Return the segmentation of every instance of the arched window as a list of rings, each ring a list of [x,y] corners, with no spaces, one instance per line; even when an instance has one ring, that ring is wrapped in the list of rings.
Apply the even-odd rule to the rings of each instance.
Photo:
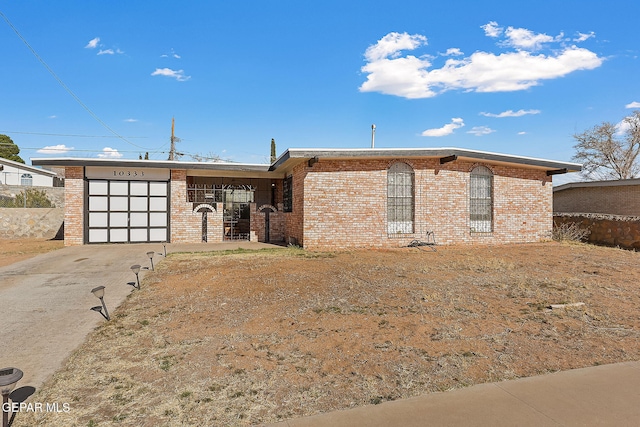
[[[478,166],[471,171],[470,178],[470,226],[472,232],[493,232],[493,174],[491,170],[484,166]]]
[[[26,173],[21,175],[21,185],[24,186],[32,186],[33,184],[33,178],[31,174],[26,174]]]
[[[398,162],[389,167],[387,175],[387,217],[388,233],[414,233],[414,171],[407,163]]]

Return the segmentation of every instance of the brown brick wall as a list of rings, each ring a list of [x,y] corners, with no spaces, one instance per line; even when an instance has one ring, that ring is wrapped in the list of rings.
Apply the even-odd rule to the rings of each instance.
[[[172,243],[195,243],[201,241],[201,231],[198,225],[199,220],[196,215],[192,215],[193,204],[186,201],[186,170],[171,170],[170,191],[171,196],[170,205],[170,231]]]
[[[279,203],[277,207],[270,205],[263,205],[259,207],[255,203],[251,203],[250,223],[251,223],[250,229],[252,233],[252,241],[266,242],[266,236],[265,232],[266,228],[265,221],[267,209],[269,212],[269,242],[280,242],[284,241],[285,221],[285,216],[282,203]],[[255,235],[255,241],[253,238]]]
[[[304,245],[304,238],[303,223],[304,215],[305,179],[308,167],[306,162],[294,167],[292,185],[293,199],[292,212],[285,212],[285,229],[284,233],[285,237],[285,242],[290,243],[295,243],[299,245]]]
[[[64,242],[65,246],[83,245],[84,241],[84,212],[85,192],[84,167],[65,167],[65,203],[64,226]]]
[[[617,215],[625,215],[640,216],[640,185],[626,185],[624,186],[590,187],[572,188],[556,191],[553,196],[553,211],[559,213],[597,213]]]
[[[505,243],[538,241],[549,237],[552,225],[552,191],[551,180],[543,171],[487,165],[494,173],[494,231],[490,233],[471,233],[469,217],[469,172],[477,164],[459,161],[441,165],[435,160],[400,160],[414,167],[415,217],[413,234],[396,235],[387,233],[387,169],[394,161],[378,160],[331,161],[322,159],[311,168],[304,164],[300,170],[294,171],[294,212],[296,208],[296,174],[304,180],[303,208],[304,220],[303,246],[310,249],[338,249],[352,247],[393,247],[404,246],[414,239],[425,240],[427,232],[434,232],[438,244],[469,243]]]

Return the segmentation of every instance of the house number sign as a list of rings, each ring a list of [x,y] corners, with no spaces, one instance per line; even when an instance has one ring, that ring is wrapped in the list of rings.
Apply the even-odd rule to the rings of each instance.
[[[138,168],[116,167],[88,167],[85,168],[85,174],[86,178],[91,179],[129,180],[136,180],[165,181],[169,180],[169,169],[153,168]]]

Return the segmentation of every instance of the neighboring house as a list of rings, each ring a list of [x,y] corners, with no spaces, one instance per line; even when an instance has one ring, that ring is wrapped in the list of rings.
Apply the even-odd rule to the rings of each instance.
[[[16,186],[31,186],[50,187],[54,186],[54,179],[57,173],[16,162],[11,160],[0,158],[0,184]]]
[[[573,182],[555,187],[553,191],[553,213],[595,213],[628,216],[640,216],[640,179],[628,179],[624,180]]]
[[[552,175],[581,170],[580,164],[453,148],[373,149],[288,149],[271,165],[165,161],[62,158],[32,159],[34,165],[65,168],[65,245],[169,241],[174,243],[217,242],[240,239],[256,241],[295,243],[309,249],[327,250],[360,247],[390,248],[408,245],[411,241],[435,238],[438,244],[536,242],[550,237],[552,226]]]

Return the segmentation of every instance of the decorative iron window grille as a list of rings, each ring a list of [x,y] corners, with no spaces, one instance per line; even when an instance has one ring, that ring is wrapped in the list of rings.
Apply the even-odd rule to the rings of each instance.
[[[256,187],[246,184],[237,185],[221,184],[210,185],[202,184],[195,184],[187,186],[187,202],[198,203],[249,203],[254,202],[254,194]]]
[[[486,167],[482,166],[478,166],[471,171],[470,178],[470,227],[472,232],[493,232],[493,173]]]
[[[399,162],[391,165],[387,172],[387,231],[392,234],[403,233],[414,233],[414,170],[406,163]]]
[[[288,176],[290,177],[285,178],[283,182],[283,212],[292,212],[293,204],[293,197],[292,186],[293,188],[292,176]]]

